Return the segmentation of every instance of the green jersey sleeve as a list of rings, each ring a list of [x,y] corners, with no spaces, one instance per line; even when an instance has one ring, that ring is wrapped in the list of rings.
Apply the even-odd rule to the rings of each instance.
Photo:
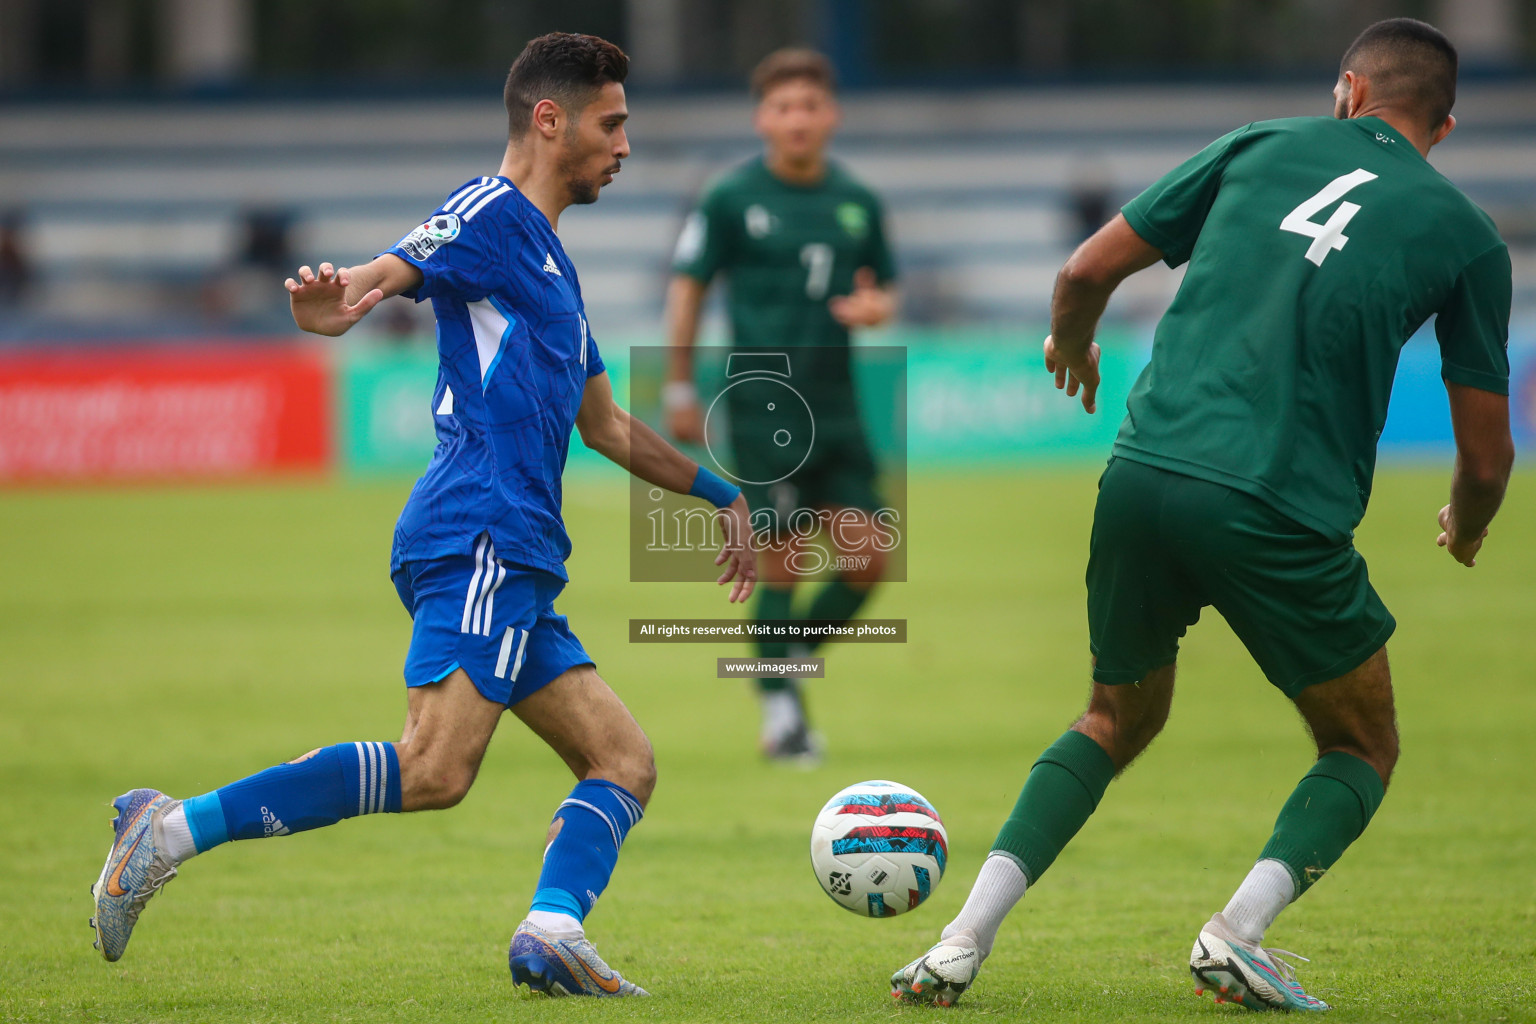
[[[687,275],[707,284],[728,261],[730,218],[726,215],[721,189],[715,188],[707,192],[699,204],[686,220],[679,236],[673,260],[674,273]]]
[[[1217,140],[1161,178],[1124,207],[1121,211],[1130,225],[1142,239],[1162,251],[1165,263],[1170,267],[1178,267],[1189,259],[1220,186],[1223,174],[1237,143],[1254,126],[1250,124]]]
[[[1446,381],[1499,394],[1508,395],[1509,367],[1507,352],[1509,323],[1512,299],[1512,268],[1507,246],[1501,243],[1490,248],[1469,262],[1459,275],[1446,302],[1439,311],[1436,322],[1436,333],[1442,356],[1442,376]]]
[[[870,208],[871,216],[871,227],[865,265],[872,267],[875,272],[878,281],[882,284],[893,282],[897,276],[895,263],[888,239],[885,214],[882,204],[877,200],[872,200]]]

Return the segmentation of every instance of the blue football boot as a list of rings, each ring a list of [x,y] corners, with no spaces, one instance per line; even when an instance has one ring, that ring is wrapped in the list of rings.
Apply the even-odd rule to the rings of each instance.
[[[525,920],[516,929],[509,948],[509,965],[515,985],[528,985],[530,990],[554,996],[645,996],[650,994],[623,978],[605,963],[588,939],[566,940],[557,938]]]
[[[164,854],[165,844],[162,825],[165,815],[181,803],[156,790],[138,788],[112,801],[117,814],[113,822],[115,837],[99,879],[91,888],[95,903],[95,914],[89,921],[97,936],[93,944],[108,961],[116,961],[122,956],[138,918],[148,900],[178,873],[176,867]]]

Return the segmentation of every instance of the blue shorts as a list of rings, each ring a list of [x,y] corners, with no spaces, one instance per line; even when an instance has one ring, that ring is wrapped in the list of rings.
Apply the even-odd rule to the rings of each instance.
[[[412,638],[403,673],[408,687],[437,683],[461,667],[485,698],[508,706],[518,703],[574,666],[594,664],[563,616],[555,613],[552,604],[564,587],[564,580],[547,572],[520,567],[497,559],[489,536],[483,533],[476,542],[474,554],[405,563],[391,575],[398,593],[413,620]]]

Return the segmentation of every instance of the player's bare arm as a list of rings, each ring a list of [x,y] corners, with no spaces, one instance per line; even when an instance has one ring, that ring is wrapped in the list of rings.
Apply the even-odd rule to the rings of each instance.
[[[422,284],[422,273],[395,255],[385,253],[367,264],[352,268],[336,268],[330,263],[320,263],[317,274],[307,265],[299,268],[298,279],[288,278],[284,284],[290,294],[291,311],[297,325],[306,332],[332,337],[342,335],[382,300]]]
[[[1096,393],[1099,382],[1099,348],[1092,338],[1112,293],[1125,278],[1157,262],[1164,254],[1140,237],[1121,214],[1117,216],[1083,243],[1069,259],[1057,276],[1051,307],[1051,333],[1044,342],[1045,367],[1056,376],[1056,387],[1074,398],[1081,387],[1083,408],[1090,414],[1096,411]]]
[[[1507,396],[1446,381],[1457,451],[1450,502],[1439,513],[1440,534],[1437,542],[1464,566],[1473,566],[1491,522],[1503,499],[1514,460]]]
[[[703,415],[693,381],[693,347],[696,341],[700,311],[709,285],[687,274],[675,274],[670,282],[666,302],[666,317],[669,348],[667,380],[663,390],[663,404],[667,429],[676,440],[701,444],[704,440]]]
[[[588,379],[576,423],[584,444],[645,481],[678,493],[689,494],[701,468],[641,421],[635,419],[614,401],[610,382],[605,372]],[[753,591],[757,577],[756,554],[751,543],[750,511],[745,497],[739,492],[730,505],[717,510],[725,542],[714,563],[725,567],[717,584],[734,583],[727,600],[744,603]]]
[[[879,284],[874,268],[861,266],[855,273],[853,292],[847,295],[833,297],[828,304],[832,316],[843,326],[851,328],[869,328],[881,326],[893,319],[899,305],[899,295],[894,286]]]

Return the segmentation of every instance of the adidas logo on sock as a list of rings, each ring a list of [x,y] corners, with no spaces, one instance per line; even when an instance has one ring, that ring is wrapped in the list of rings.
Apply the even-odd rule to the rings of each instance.
[[[557,276],[564,276],[553,259],[552,254],[546,253],[546,261],[542,269],[547,273],[551,273]]]
[[[290,830],[264,805],[261,809],[264,837],[282,836],[290,834]]]

